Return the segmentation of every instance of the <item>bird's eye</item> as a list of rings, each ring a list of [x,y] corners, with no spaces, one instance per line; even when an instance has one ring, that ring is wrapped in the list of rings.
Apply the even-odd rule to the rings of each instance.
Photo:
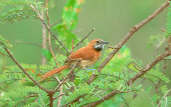
[[[96,43],[100,43],[100,41],[96,41]]]

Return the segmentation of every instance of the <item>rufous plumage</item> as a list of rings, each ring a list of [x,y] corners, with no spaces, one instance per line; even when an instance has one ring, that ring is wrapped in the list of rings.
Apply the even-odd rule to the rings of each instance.
[[[85,68],[94,64],[99,58],[101,54],[101,52],[103,49],[105,44],[108,44],[108,42],[104,41],[101,39],[97,39],[90,41],[87,46],[81,48],[76,51],[71,53],[68,58],[65,64],[65,65],[50,71],[44,74],[42,77],[43,80],[51,76],[64,70],[72,67],[75,62],[76,64],[76,61],[80,60],[78,66],[78,67],[83,68]]]

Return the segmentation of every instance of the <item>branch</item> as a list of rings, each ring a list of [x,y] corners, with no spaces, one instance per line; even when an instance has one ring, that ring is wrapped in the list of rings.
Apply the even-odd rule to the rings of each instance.
[[[66,48],[62,42],[62,41],[59,40],[56,35],[52,32],[51,32],[49,24],[48,26],[45,21],[42,17],[39,11],[32,5],[29,6],[33,9],[32,10],[37,14],[37,16],[39,19],[44,25],[53,38],[61,45],[64,50],[65,48],[66,54],[69,54],[69,52],[67,48]]]
[[[132,85],[137,79],[141,77],[148,71],[158,63],[166,57],[170,55],[171,55],[171,51],[166,51],[166,52],[157,57],[153,62],[152,60],[152,63],[146,65],[146,67],[135,75],[135,76],[128,81],[128,86]],[[100,104],[106,100],[110,99],[111,98],[117,94],[121,93],[120,92],[116,90],[114,90],[99,100],[91,103],[86,106],[87,107],[94,107],[98,105],[99,104]]]
[[[62,85],[59,90],[60,90],[59,95],[61,96],[58,97],[57,106],[57,107],[61,107],[61,102],[63,95],[63,85]]]
[[[166,98],[171,91],[171,89],[169,89],[160,100],[157,107],[161,107],[162,99],[166,99]]]
[[[103,102],[106,100],[110,99],[112,97],[117,94],[121,93],[125,93],[132,92],[132,90],[128,91],[124,91],[114,90],[109,94],[108,94],[99,100],[88,104],[89,105],[83,106],[86,107],[94,107]]]
[[[128,40],[132,37],[135,32],[136,32],[146,24],[156,17],[160,13],[167,7],[169,6],[169,1],[171,0],[167,0],[166,2],[162,4],[160,8],[156,9],[152,14],[142,21],[136,25],[131,28],[130,30],[120,42],[116,45],[114,49],[108,56],[100,65],[98,69],[98,72],[101,72],[102,70],[109,62],[122,47],[123,45],[127,43]],[[94,79],[98,76],[94,74],[90,77],[90,78],[88,82],[89,84],[94,81]]]
[[[44,23],[42,22],[41,21],[42,31],[42,47],[43,49],[47,49],[47,34],[46,36],[47,32],[47,31]],[[45,56],[42,55],[42,64],[46,64],[46,60]],[[44,20],[44,15],[45,17],[44,12],[44,10],[42,8],[41,13],[42,20]]]
[[[17,61],[11,53],[5,46],[4,49],[12,60],[23,72],[31,81],[34,81],[32,82],[42,90],[48,93],[49,93],[49,90],[48,90],[40,85],[37,81],[33,79],[34,78],[30,76],[25,70]]]
[[[73,49],[77,47],[87,38],[95,31],[95,28],[93,28],[80,40],[73,48]]]
[[[153,62],[152,60],[152,63],[145,65],[147,66],[143,69],[139,71],[141,72],[139,72],[132,78],[128,81],[128,85],[133,85],[131,84],[135,82],[133,81],[135,81],[142,76],[153,67],[159,62],[165,58],[166,57],[171,55],[171,51],[166,51],[166,52],[157,57],[156,58]]]
[[[51,35],[49,31],[48,32],[48,36],[47,40],[48,42],[48,46],[50,53],[51,53],[54,60],[56,64],[57,65],[58,65],[56,61],[56,57],[52,47],[51,39]],[[46,12],[45,13],[47,21],[47,24],[50,28],[51,24],[50,26],[50,21],[48,9],[48,4],[49,0],[45,0],[45,4]]]
[[[82,99],[84,97],[88,94],[84,94],[82,95],[81,95],[76,98],[72,101],[62,106],[63,107],[68,107],[72,104],[79,101],[81,97]]]
[[[54,98],[53,97],[54,93],[53,92],[49,92],[51,93],[48,93],[49,99],[50,100],[49,107],[53,107]]]
[[[54,93],[58,91],[59,89],[66,81],[70,76],[70,74],[71,76],[73,72],[80,62],[81,61],[77,61],[72,67],[70,71],[67,75],[59,84],[53,92],[54,92]]]

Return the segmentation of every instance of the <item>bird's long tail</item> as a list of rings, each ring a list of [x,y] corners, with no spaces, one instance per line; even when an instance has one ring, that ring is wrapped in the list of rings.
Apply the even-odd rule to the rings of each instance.
[[[65,66],[61,66],[60,68],[57,68],[48,72],[43,75],[42,76],[42,80],[43,80],[51,76],[64,70],[65,69],[66,69],[70,66],[66,65],[63,65]]]

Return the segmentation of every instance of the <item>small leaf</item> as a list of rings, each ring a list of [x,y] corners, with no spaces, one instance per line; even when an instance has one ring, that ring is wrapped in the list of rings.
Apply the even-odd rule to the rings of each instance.
[[[165,85],[164,85],[160,87],[161,92],[164,94],[168,91],[168,87]]]
[[[171,60],[171,56],[169,56],[164,59],[166,59]]]
[[[0,45],[4,45],[6,47],[11,48],[12,46],[13,45],[9,43],[9,41],[5,39],[0,35]]]
[[[52,56],[52,55],[49,50],[45,49],[42,49],[42,53],[44,57],[45,55],[45,57],[49,62],[51,60]]]

